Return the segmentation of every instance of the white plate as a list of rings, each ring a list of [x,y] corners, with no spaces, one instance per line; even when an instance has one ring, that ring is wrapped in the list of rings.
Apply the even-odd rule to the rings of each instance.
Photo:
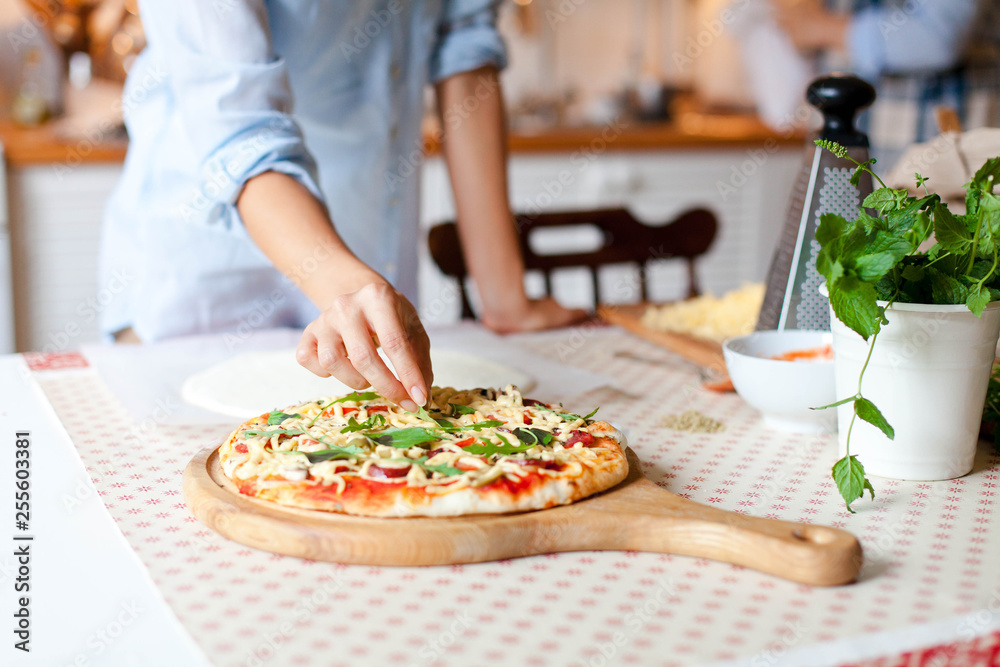
[[[334,378],[320,378],[299,365],[295,359],[295,349],[242,354],[191,376],[182,384],[182,398],[190,404],[232,417],[247,419],[271,410],[283,408],[319,398],[349,393],[354,390]],[[464,389],[482,387],[501,387],[513,383],[524,392],[532,391],[536,384],[534,378],[518,369],[470,354],[447,350],[432,349],[431,354],[435,385]],[[389,368],[394,367],[380,350]]]

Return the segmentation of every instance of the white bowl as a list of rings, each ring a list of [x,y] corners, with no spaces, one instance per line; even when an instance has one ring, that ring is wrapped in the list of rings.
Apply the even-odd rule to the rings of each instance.
[[[723,351],[729,375],[738,395],[762,413],[765,424],[774,429],[798,433],[832,433],[836,431],[836,409],[814,410],[809,409],[836,402],[834,371],[832,360],[805,360],[793,361],[777,360],[770,357],[789,352],[814,348],[831,343],[832,336],[829,332],[786,330],[782,331],[761,331],[724,341]]]

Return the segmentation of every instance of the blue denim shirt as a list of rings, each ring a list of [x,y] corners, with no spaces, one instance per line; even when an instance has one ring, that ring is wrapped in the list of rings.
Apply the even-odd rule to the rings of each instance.
[[[306,297],[273,266],[247,235],[234,204],[247,180],[268,170],[290,174],[325,203],[339,233],[355,253],[414,300],[417,268],[418,173],[422,147],[421,123],[426,83],[490,64],[505,65],[505,50],[495,27],[495,0],[147,0],[139,5],[149,44],[132,65],[124,90],[123,107],[130,143],[122,177],[106,206],[101,253],[101,285],[116,277],[127,286],[101,312],[102,331],[109,333],[131,326],[144,341],[206,332],[246,333],[258,327],[304,326],[319,313]],[[307,273],[322,257],[303,258],[298,270]]]
[[[976,0],[923,0],[919,2],[869,2],[853,16],[848,31],[847,40],[853,67],[858,74],[872,81],[877,81],[881,74],[903,74],[949,70],[957,64],[963,54],[976,12]]]

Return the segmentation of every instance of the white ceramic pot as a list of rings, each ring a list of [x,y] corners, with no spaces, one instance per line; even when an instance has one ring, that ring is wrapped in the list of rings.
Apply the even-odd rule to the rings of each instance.
[[[891,441],[878,428],[856,418],[851,435],[851,455],[857,455],[868,474],[906,480],[942,480],[963,476],[972,470],[985,396],[1000,334],[1000,303],[991,303],[979,319],[963,305],[895,304],[885,312],[889,323],[881,328],[862,384],[862,394],[877,406],[896,433]],[[859,376],[869,349],[867,342],[832,315],[835,380],[838,400],[856,393]],[[852,404],[837,407],[840,455],[844,455],[848,429],[853,413]]]

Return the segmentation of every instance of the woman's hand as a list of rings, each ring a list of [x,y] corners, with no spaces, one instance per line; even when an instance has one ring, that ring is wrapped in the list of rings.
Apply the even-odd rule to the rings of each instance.
[[[429,353],[430,343],[416,311],[409,301],[385,281],[368,283],[354,292],[341,295],[314,321],[305,328],[295,356],[301,365],[321,377],[331,376],[356,389],[371,387],[382,396],[409,411],[414,411],[426,403],[433,377]],[[376,351],[380,343],[398,374],[398,380]]]
[[[498,333],[509,333],[524,332],[565,327],[585,321],[589,318],[588,312],[578,309],[567,309],[550,297],[537,300],[526,300],[520,308],[507,308],[493,312],[483,312],[481,319],[485,326]]]

